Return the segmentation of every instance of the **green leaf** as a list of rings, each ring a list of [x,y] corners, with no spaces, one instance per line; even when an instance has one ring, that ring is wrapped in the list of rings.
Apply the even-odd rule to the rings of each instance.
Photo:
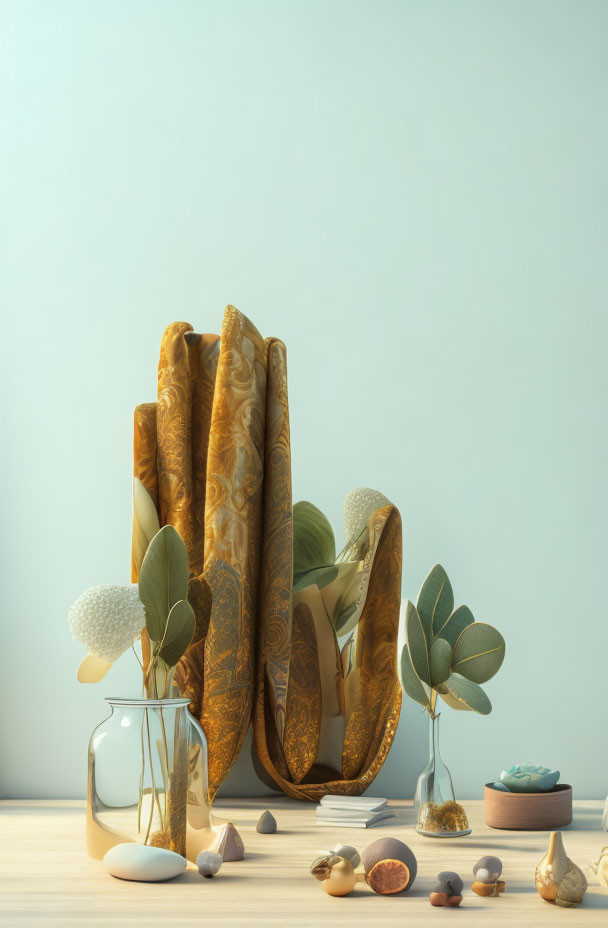
[[[450,675],[450,667],[451,663],[452,649],[448,642],[442,638],[438,638],[432,643],[429,655],[430,674],[433,687],[444,683]]]
[[[425,631],[416,607],[408,600],[406,608],[406,623],[407,639],[412,662],[417,675],[422,681],[429,685],[431,681],[429,663],[428,646]]]
[[[331,566],[317,568],[298,575],[294,575],[294,583],[293,592],[296,593],[312,585],[316,585],[320,589],[327,585],[335,580],[339,573],[338,566],[330,565]]]
[[[333,531],[329,522],[323,513],[309,501],[300,501],[293,506],[293,514],[294,575],[299,575],[317,568],[332,565],[335,561],[335,543]]]
[[[186,600],[179,600],[173,607],[168,616],[163,645],[160,651],[160,656],[168,667],[174,667],[188,648],[193,636],[195,624],[195,616],[191,604]]]
[[[475,622],[474,616],[468,606],[462,605],[453,611],[444,625],[437,634],[448,642],[452,648],[455,644],[461,632],[469,625]]]
[[[428,709],[430,693],[416,673],[413,666],[409,649],[407,644],[405,644],[402,651],[401,658],[401,680],[404,691],[416,702]]]
[[[360,612],[359,608],[361,596],[361,588],[366,574],[358,570],[358,562],[344,562],[338,565],[339,580],[334,581],[331,591],[327,590],[321,595],[330,616],[332,624],[337,635],[342,636],[352,631],[356,626]],[[339,589],[339,596],[331,603],[331,597],[327,594],[334,593],[334,588]]]
[[[485,623],[474,623],[463,630],[457,640],[452,653],[452,671],[458,673],[476,683],[483,683],[493,677],[500,667],[503,661],[505,652],[505,642],[502,636],[495,628]]]
[[[138,582],[139,596],[145,607],[147,632],[153,641],[159,642],[162,638],[170,611],[177,601],[187,599],[187,590],[189,570],[187,550],[178,532],[171,525],[166,525],[153,537],[148,547],[142,563]]]
[[[454,606],[454,600],[452,588],[446,572],[442,566],[438,564],[432,568],[422,586],[417,601],[417,608],[426,631],[429,642],[439,634],[439,630],[444,626],[453,610]]]
[[[445,684],[449,692],[445,694],[441,693],[440,698],[450,707],[461,710],[471,710],[483,715],[489,714],[492,708],[491,703],[483,689],[475,683],[471,682],[457,673],[453,673]]]
[[[357,611],[357,602],[353,602],[342,607],[338,607],[330,617],[336,634],[341,637],[352,630],[349,622]]]

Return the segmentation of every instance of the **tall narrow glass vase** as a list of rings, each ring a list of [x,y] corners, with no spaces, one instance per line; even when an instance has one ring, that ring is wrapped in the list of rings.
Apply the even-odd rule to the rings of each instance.
[[[192,859],[215,839],[210,820],[207,780],[207,745],[204,733],[187,709],[189,702],[188,698],[152,699],[107,698],[112,714],[94,730],[90,741],[88,759],[87,846],[90,856],[99,859],[115,844],[133,842],[166,848]]]
[[[439,723],[440,715],[432,712],[429,715],[429,758],[426,766],[418,778],[415,802],[417,821],[416,829],[420,834],[432,837],[457,837],[466,835],[471,833],[465,811],[455,798],[451,774],[441,759],[439,744]]]

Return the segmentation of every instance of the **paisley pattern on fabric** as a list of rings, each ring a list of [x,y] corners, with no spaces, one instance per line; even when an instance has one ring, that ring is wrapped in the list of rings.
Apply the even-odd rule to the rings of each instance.
[[[213,795],[227,774],[239,751],[250,720],[254,686],[254,634],[262,540],[262,501],[266,384],[266,346],[255,327],[231,306],[225,312],[220,346],[207,461],[204,574],[212,593],[211,617],[205,643],[203,708],[201,722],[210,744],[209,767],[210,790]]]
[[[401,562],[402,558],[401,519],[396,507],[388,506],[377,511],[371,518],[370,534],[382,531],[371,573],[365,605],[357,630],[353,667],[345,682],[345,703],[346,725],[343,756],[343,774],[348,780],[357,777],[377,760],[388,731],[393,729],[393,717],[395,713],[398,721],[401,698],[401,690],[396,671],[398,625],[401,594]]]
[[[316,621],[305,598],[292,606],[293,538],[290,443],[285,346],[275,338],[264,341],[252,323],[232,306],[226,308],[221,336],[196,334],[187,322],[172,323],[163,335],[158,372],[158,402],[139,405],[135,411],[134,472],[154,499],[161,525],[174,524],[187,546],[191,576],[187,595],[197,619],[192,643],[174,674],[180,692],[191,697],[190,709],[203,726],[209,745],[209,794],[212,799],[238,755],[253,714],[255,747],[264,769],[288,796],[317,800],[327,792],[359,795],[372,782],[388,753],[398,723],[401,695],[395,668],[401,568],[401,525],[398,511],[390,506],[375,513],[368,524],[375,541],[366,599],[344,679],[339,660],[335,692],[347,718],[342,772],[316,764],[322,709]]]
[[[293,528],[291,482],[291,464],[285,345],[275,339],[267,339],[267,379],[264,478],[264,511],[263,544],[260,585],[260,607],[258,615],[258,688],[267,678],[278,737],[282,741],[284,734],[290,655],[291,600],[293,565]]]
[[[303,779],[313,766],[318,750],[322,708],[317,642],[313,617],[308,606],[301,603],[294,608],[291,642],[291,656],[289,672],[289,685],[287,694],[286,717],[283,745],[284,754],[291,777],[296,783]]]

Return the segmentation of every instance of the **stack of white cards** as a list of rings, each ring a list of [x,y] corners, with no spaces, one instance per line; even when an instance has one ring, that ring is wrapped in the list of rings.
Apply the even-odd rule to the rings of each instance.
[[[329,795],[323,797],[316,811],[316,823],[320,825],[327,825],[360,828],[368,828],[395,815],[394,811],[387,807],[387,799],[379,798]]]

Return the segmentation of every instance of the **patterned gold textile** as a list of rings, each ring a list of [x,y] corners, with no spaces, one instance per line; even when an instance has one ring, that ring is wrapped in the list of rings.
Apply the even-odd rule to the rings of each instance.
[[[134,427],[134,472],[154,499],[161,525],[172,524],[184,539],[189,555],[191,575],[188,596],[197,617],[193,642],[178,667],[175,680],[181,692],[191,697],[191,709],[204,728],[209,744],[209,791],[212,798],[237,757],[253,714],[256,751],[267,772],[286,794],[315,800],[329,791],[359,794],[371,783],[388,753],[399,717],[400,689],[395,670],[401,570],[401,522],[394,506],[375,512],[373,527],[380,535],[355,645],[351,671],[340,684],[346,727],[342,772],[315,765],[322,721],[321,689],[315,621],[305,601],[292,608],[293,545],[290,448],[285,346],[275,338],[264,340],[246,317],[229,305],[226,310],[221,335],[198,335],[187,322],[172,323],[163,336],[158,372],[158,401],[136,407]]]

